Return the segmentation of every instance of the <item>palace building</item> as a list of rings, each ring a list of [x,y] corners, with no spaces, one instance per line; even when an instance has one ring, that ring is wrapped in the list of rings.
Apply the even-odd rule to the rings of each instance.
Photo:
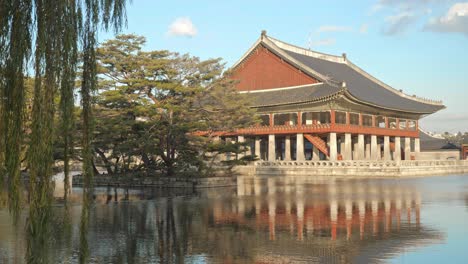
[[[222,136],[230,140],[234,137],[241,142],[248,140],[252,142],[250,151],[261,159],[269,161],[284,160],[404,160],[417,159],[421,146],[418,122],[421,118],[445,108],[442,102],[430,100],[406,94],[401,90],[397,90],[377,79],[352,63],[345,54],[341,56],[328,55],[292,45],[268,36],[264,30],[259,39],[232,68],[231,78],[238,81],[236,88],[241,93],[247,93],[252,100],[252,106],[260,116],[261,124],[254,127],[246,127]]]

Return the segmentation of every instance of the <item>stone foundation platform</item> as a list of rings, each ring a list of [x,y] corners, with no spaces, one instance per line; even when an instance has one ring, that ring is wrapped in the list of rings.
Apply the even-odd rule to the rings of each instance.
[[[236,168],[236,172],[240,175],[245,176],[326,176],[361,177],[371,178],[374,177],[411,177],[456,174],[464,174],[468,173],[468,161],[464,160],[445,160],[441,161],[435,160],[418,160],[414,161],[278,161],[272,162],[264,161],[256,162],[252,165],[239,167]]]

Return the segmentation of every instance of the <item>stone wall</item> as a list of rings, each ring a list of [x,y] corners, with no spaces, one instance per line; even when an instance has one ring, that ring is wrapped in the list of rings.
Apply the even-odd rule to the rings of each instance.
[[[150,186],[169,188],[204,188],[219,187],[236,186],[236,181],[235,177],[202,177],[198,178],[182,177],[129,177],[104,175],[94,176],[94,186],[115,186],[122,187],[126,186],[137,187],[152,187]],[[83,178],[81,175],[73,176],[73,186],[83,186]]]
[[[303,162],[293,161],[261,162],[255,162],[253,165],[237,170],[242,176],[335,176],[358,177],[402,177],[425,176],[452,174],[461,174],[468,173],[468,161],[454,160],[434,161],[415,160],[417,161],[333,161],[301,161]]]
[[[445,151],[428,151],[420,152],[416,154],[416,158],[419,160],[459,160],[460,158],[460,151],[458,150],[450,150]]]

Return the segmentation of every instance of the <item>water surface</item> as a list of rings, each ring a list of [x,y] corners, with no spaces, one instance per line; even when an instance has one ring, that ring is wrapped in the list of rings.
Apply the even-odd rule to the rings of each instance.
[[[410,179],[354,180],[332,179],[319,181],[308,178],[285,178],[279,177],[239,180],[237,188],[212,189],[194,192],[181,190],[102,188],[96,190],[95,201],[90,210],[89,226],[87,230],[80,230],[81,203],[81,188],[74,188],[70,204],[66,206],[59,200],[54,205],[53,233],[46,248],[50,263],[77,263],[84,246],[80,241],[80,233],[86,234],[90,263],[340,263],[468,263],[468,176],[445,176]],[[15,226],[7,209],[0,209],[0,263],[24,263],[26,241],[24,228],[28,210],[23,211]]]

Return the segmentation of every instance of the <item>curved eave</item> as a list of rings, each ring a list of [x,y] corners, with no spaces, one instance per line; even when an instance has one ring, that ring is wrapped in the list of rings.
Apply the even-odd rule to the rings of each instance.
[[[401,109],[393,108],[380,105],[365,101],[362,100],[356,97],[352,94],[350,93],[348,89],[347,88],[344,92],[344,93],[348,99],[357,103],[373,107],[382,109],[387,110],[404,113],[409,113],[413,114],[426,115],[432,114],[436,112],[446,108],[444,105],[440,105],[440,108],[434,111],[426,111],[420,112],[422,111],[416,111]]]
[[[273,104],[269,104],[259,105],[249,106],[252,108],[273,107],[278,106],[293,105],[297,105],[313,103],[330,101],[338,98],[343,94],[345,90],[341,89],[339,91],[326,96],[318,97],[311,100],[307,100],[290,102],[279,103]]]

